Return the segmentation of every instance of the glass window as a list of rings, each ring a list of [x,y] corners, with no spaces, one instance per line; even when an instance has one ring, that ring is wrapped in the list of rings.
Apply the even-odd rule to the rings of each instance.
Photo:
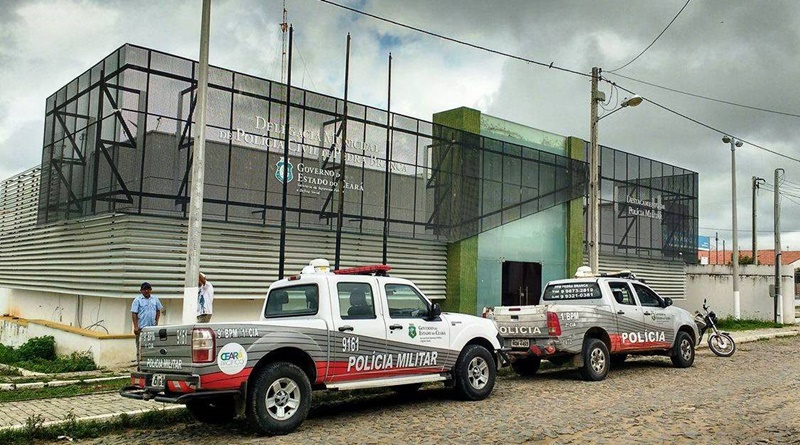
[[[318,287],[315,283],[275,289],[269,293],[265,310],[265,318],[309,315],[315,315],[318,311]]]
[[[626,282],[609,282],[608,284],[611,290],[612,294],[614,298],[618,304],[631,305],[636,305],[636,303],[630,288]]]
[[[376,318],[375,313],[373,295],[371,286],[367,283],[347,283],[343,282],[337,284],[338,297],[340,310],[340,315],[343,320],[352,319],[372,319]]]
[[[597,282],[572,282],[566,283],[549,285],[545,290],[543,297],[544,300],[563,300],[586,299],[597,299],[601,298],[601,292]]]
[[[427,317],[429,309],[427,300],[415,289],[409,285],[399,284],[387,284],[385,287],[389,310],[390,318],[423,318]]]
[[[660,297],[653,291],[646,287],[640,284],[633,284],[642,306],[653,307],[662,307],[662,301]]]

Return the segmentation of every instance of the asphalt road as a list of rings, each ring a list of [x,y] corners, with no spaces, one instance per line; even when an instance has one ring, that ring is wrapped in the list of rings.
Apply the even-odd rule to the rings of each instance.
[[[439,386],[428,386],[409,398],[404,398],[388,391],[354,392],[346,396],[317,393],[310,416],[295,433],[280,437],[259,437],[250,432],[241,420],[226,426],[209,426],[197,423],[182,424],[158,431],[132,431],[81,442],[95,444],[163,443],[201,445],[222,443],[233,444],[392,443],[483,444],[487,443],[602,444],[682,443],[703,444],[800,443],[800,336],[741,344],[732,358],[718,358],[705,349],[699,351],[694,366],[688,369],[673,369],[668,358],[658,357],[635,358],[612,370],[604,382],[582,382],[575,371],[547,370],[531,378],[522,378],[510,373],[500,376],[491,398],[481,402],[463,402],[454,400],[451,392]]]

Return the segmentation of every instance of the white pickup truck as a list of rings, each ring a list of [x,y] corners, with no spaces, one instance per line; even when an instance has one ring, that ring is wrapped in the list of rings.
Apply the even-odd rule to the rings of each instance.
[[[397,391],[414,391],[426,382],[442,382],[453,387],[464,400],[480,400],[489,396],[494,387],[501,343],[497,328],[491,321],[470,315],[442,313],[437,303],[432,303],[411,281],[387,276],[388,266],[373,266],[331,271],[326,260],[314,260],[301,274],[277,281],[270,286],[259,321],[145,327],[140,340],[140,372],[131,373],[131,385],[120,391],[123,397],[184,404],[198,421],[220,423],[231,420],[237,413],[244,414],[255,429],[271,435],[289,433],[301,424],[309,412],[312,390],[344,390],[392,386]]]
[[[671,299],[662,297],[630,273],[568,279],[549,282],[542,295],[541,305],[485,308],[484,316],[494,320],[504,340],[503,352],[511,362],[514,370],[521,375],[531,375],[537,372],[542,359],[557,365],[568,364],[578,369],[585,380],[597,381],[605,378],[612,364],[622,363],[629,354],[669,356],[674,366],[683,368],[692,366],[698,337],[697,327],[690,313],[672,305]]]

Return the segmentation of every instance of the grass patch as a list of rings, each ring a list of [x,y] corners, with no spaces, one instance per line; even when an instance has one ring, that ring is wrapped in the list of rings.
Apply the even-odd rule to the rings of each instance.
[[[55,340],[53,336],[44,336],[30,339],[22,345],[16,348],[0,344],[0,363],[11,365],[35,372],[50,373],[61,373],[91,371],[98,369],[89,352],[75,353],[63,356],[57,356],[55,350]]]
[[[35,415],[28,418],[25,427],[20,429],[0,431],[0,443],[11,445],[27,445],[36,441],[57,441],[59,436],[67,436],[73,439],[80,439],[95,438],[127,429],[150,430],[163,428],[177,423],[191,421],[191,417],[187,410],[183,409],[173,410],[155,410],[132,416],[122,414],[107,420],[91,420],[85,421],[77,420],[73,413],[67,414],[64,419],[64,423],[51,426],[43,426],[43,419],[41,415]]]
[[[10,391],[0,391],[0,403],[61,397],[67,397],[104,392],[117,391],[124,386],[130,383],[130,378],[123,377],[118,379],[98,382],[82,382],[70,385],[54,387],[35,388],[14,390]]]
[[[731,331],[741,331],[776,328],[782,328],[784,325],[768,321],[748,319],[740,319],[738,320],[731,316],[721,319],[717,325],[720,330]]]

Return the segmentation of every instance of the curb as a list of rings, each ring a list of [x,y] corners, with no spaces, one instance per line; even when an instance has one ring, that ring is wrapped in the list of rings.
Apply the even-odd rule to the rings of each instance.
[[[98,415],[77,418],[73,420],[78,422],[85,421],[105,420],[122,415],[136,415],[154,411],[164,411],[185,408],[184,405],[163,404],[162,408],[144,408],[136,410],[113,413],[109,413]],[[61,420],[54,420],[43,422],[40,426],[47,427],[66,423],[70,420],[63,419]],[[7,426],[0,427],[0,431],[9,430],[17,430],[25,428],[26,424],[16,424]]]
[[[740,331],[728,332],[736,343],[747,343],[776,338],[791,337],[800,335],[800,327],[794,327],[787,330],[778,330],[771,332],[766,332],[746,335],[745,333],[749,331]],[[697,348],[708,348],[706,340],[697,345]],[[736,335],[740,333],[742,335]]]
[[[100,382],[114,380],[129,377],[129,375],[118,375],[120,376],[95,378],[87,379],[65,380],[55,380],[47,382],[10,383],[0,384],[0,391],[6,390],[11,391],[19,389],[28,389],[66,386],[75,384]]]

